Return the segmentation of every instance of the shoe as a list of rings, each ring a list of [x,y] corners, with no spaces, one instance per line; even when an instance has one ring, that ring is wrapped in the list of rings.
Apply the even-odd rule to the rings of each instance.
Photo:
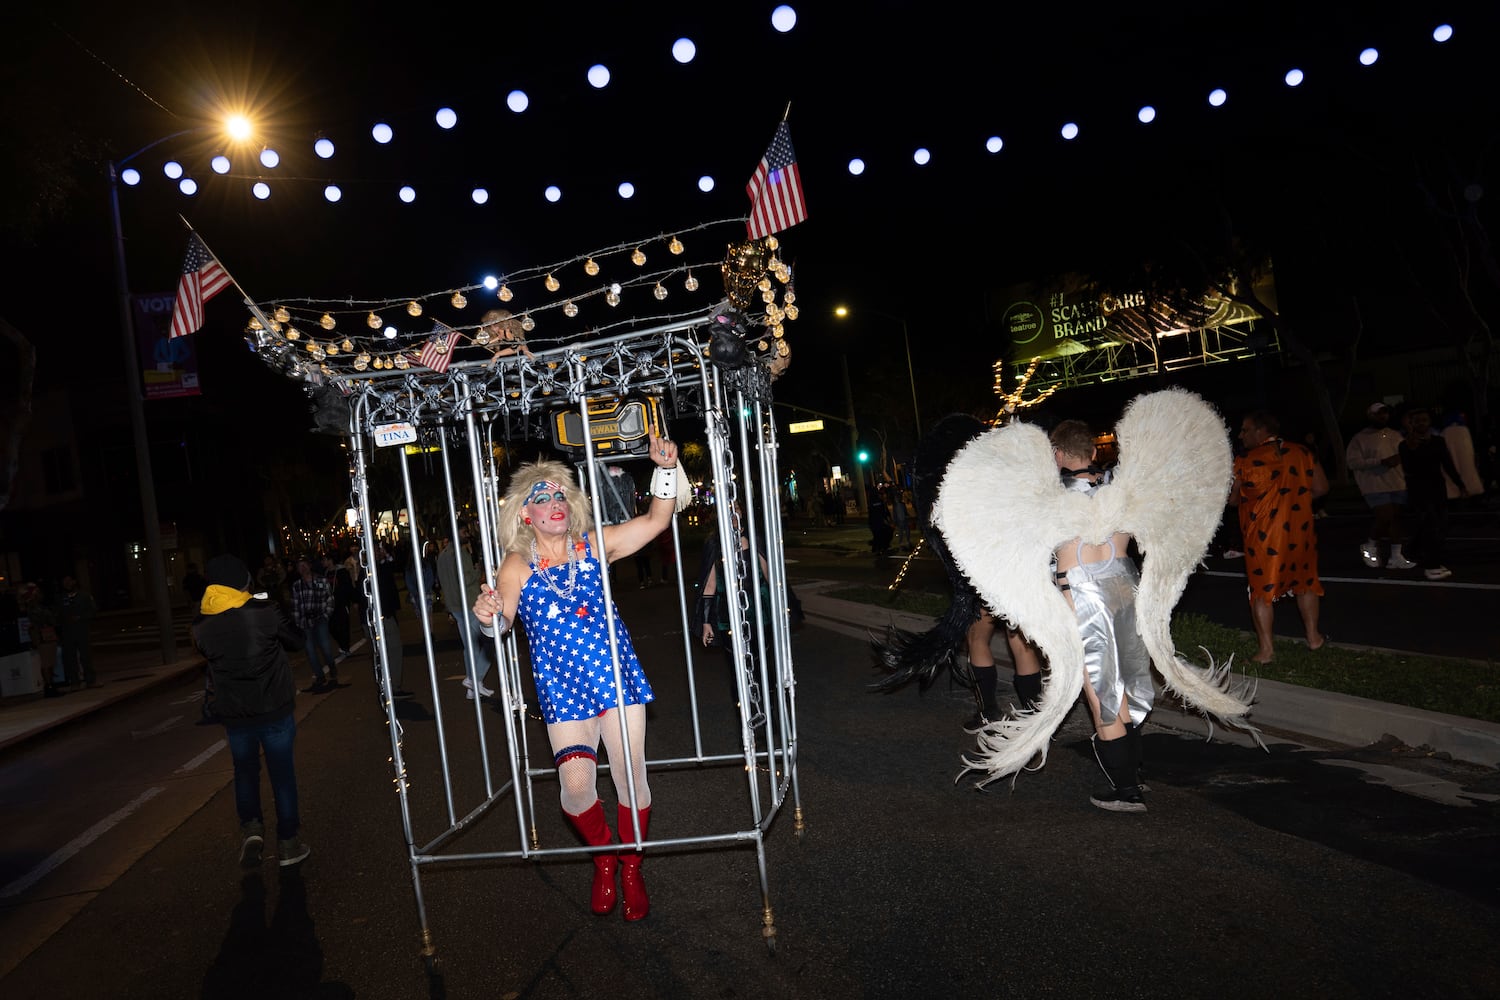
[[[348,650],[340,649],[335,658],[335,663],[341,662],[346,659],[350,655]]]
[[[1398,544],[1392,544],[1389,558],[1386,563],[1386,568],[1402,570],[1417,568],[1418,563],[1407,559],[1402,552],[1402,546]]]
[[[301,863],[310,853],[310,847],[303,842],[299,837],[296,836],[278,843],[279,866],[283,868],[291,867]]]
[[[1243,558],[1244,553],[1239,550],[1230,548],[1232,549],[1225,549],[1222,554],[1222,557],[1229,560]]]
[[[243,838],[239,856],[239,866],[245,870],[252,870],[260,867],[263,858],[264,832],[262,823],[258,821],[252,821],[241,825]]]
[[[1424,571],[1425,578],[1433,581],[1446,579],[1452,576],[1452,571],[1442,566],[1431,568]]]
[[[475,694],[475,685],[472,678],[465,677],[462,682],[463,686],[467,689],[466,694],[466,700],[474,700]],[[486,698],[493,696],[494,692],[480,682],[478,689],[480,696]]]
[[[318,680],[313,682],[310,686],[301,689],[302,693],[321,694],[333,689],[329,684],[322,680]]]
[[[992,720],[987,713],[976,711],[962,725],[964,732],[973,735],[980,733],[984,728],[992,724]],[[998,711],[990,714],[998,715]]]
[[[1381,567],[1382,563],[1379,556],[1378,547],[1376,541],[1372,539],[1361,544],[1360,549],[1361,558],[1366,566],[1373,569],[1377,569]]]
[[[1137,813],[1143,813],[1148,810],[1142,794],[1142,787],[1138,785],[1115,788],[1096,790],[1090,797],[1090,803],[1099,808],[1109,811]]]

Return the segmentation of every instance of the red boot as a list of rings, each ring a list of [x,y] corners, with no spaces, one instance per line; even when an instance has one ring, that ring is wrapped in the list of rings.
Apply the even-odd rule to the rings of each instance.
[[[615,873],[620,859],[613,852],[594,853],[593,860],[595,870],[591,892],[591,907],[593,914],[602,915],[610,913],[616,905],[617,895]],[[591,847],[613,843],[613,837],[606,820],[602,801],[598,800],[580,816],[562,812],[583,841]]]
[[[632,850],[619,855],[622,893],[624,899],[623,916],[626,921],[636,921],[648,916],[650,902],[640,872],[642,857],[640,852]],[[635,838],[629,805],[622,803],[617,806],[619,827],[622,841]],[[642,841],[647,839],[651,808],[646,807],[637,811]]]

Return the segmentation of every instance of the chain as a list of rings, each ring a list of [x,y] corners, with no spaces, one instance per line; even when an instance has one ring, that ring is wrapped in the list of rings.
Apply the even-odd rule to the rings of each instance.
[[[744,677],[746,696],[745,715],[750,726],[757,727],[765,722],[765,717],[761,705],[761,693],[756,675],[752,641],[750,592],[747,586],[750,576],[746,553],[736,541],[731,547],[732,551],[723,553],[725,567],[733,566],[736,583],[736,598],[741,611],[740,634],[745,655],[737,665]],[[734,475],[734,454],[727,422],[722,411],[714,410],[711,417],[716,437],[721,443],[726,475],[720,485],[723,491],[717,500],[720,518],[730,517],[734,540],[744,537],[744,526],[740,520],[738,497],[738,483]]]

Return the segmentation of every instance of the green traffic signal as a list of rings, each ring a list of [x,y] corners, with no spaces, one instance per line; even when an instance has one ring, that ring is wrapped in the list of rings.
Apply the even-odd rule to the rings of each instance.
[[[857,459],[861,464],[866,463],[869,459],[869,452],[866,450],[860,450],[857,454]]]

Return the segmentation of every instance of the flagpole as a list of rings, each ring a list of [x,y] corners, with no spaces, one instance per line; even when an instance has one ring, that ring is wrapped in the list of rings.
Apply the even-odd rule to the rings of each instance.
[[[108,166],[108,176],[112,224],[115,241],[115,273],[119,306],[119,319],[125,350],[126,390],[132,428],[146,545],[145,561],[150,593],[160,637],[162,664],[169,665],[177,661],[177,648],[169,597],[160,524],[145,414],[138,346],[134,334],[118,190],[119,162],[111,161]]]

